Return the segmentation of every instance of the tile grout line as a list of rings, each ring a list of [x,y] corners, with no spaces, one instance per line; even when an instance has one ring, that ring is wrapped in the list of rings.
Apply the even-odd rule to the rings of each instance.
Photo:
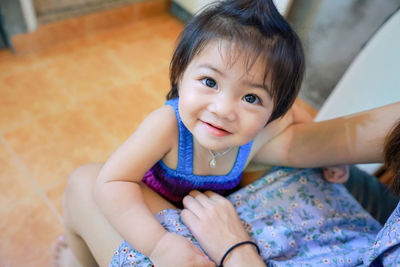
[[[48,111],[36,116],[36,117],[25,120],[10,127],[2,129],[0,129],[0,136],[1,136],[17,129],[18,128],[28,125],[44,118],[49,115],[53,115],[62,112],[64,112],[66,108],[66,110],[75,108],[81,106],[84,102],[89,100],[99,95],[112,90],[119,87],[118,85],[114,85],[116,86],[111,86],[106,88],[100,89],[94,93],[84,98],[78,100],[74,98],[72,99],[70,104],[63,109],[59,109]],[[57,79],[53,79],[53,81],[59,85],[61,84],[59,80]],[[65,95],[65,91],[64,93],[62,89],[60,89],[61,93]]]
[[[132,72],[127,70],[127,68],[125,64],[117,57],[115,57],[109,54],[112,53],[108,48],[105,55],[118,66],[119,70],[127,75],[128,75],[128,77],[132,75]],[[140,82],[140,80],[148,75],[149,74],[142,74],[141,76],[137,76],[135,79],[135,81]],[[160,70],[165,67],[161,63],[159,66],[153,69],[152,73],[157,72],[155,71]]]
[[[55,207],[48,198],[37,182],[29,172],[26,166],[25,165],[7,141],[3,136],[4,135],[0,135],[0,143],[2,143],[5,147],[8,152],[11,156],[14,162],[23,173],[25,177],[29,179],[31,184],[35,187],[36,191],[42,199],[45,202],[52,212],[57,218],[59,222],[63,225],[63,219]]]
[[[106,127],[101,123],[99,123],[96,119],[92,122],[103,130],[111,139],[116,145],[117,146],[121,145],[122,142],[116,137],[114,135],[110,134]],[[124,63],[119,60],[119,59],[112,57],[107,53],[107,54],[110,58],[124,73],[129,74],[129,72],[124,67]],[[114,86],[107,88],[103,89],[101,93],[110,91],[115,88],[118,88],[118,86]],[[140,77],[136,78],[135,82],[140,82],[142,78],[146,76],[145,74],[143,77]],[[95,94],[91,96],[86,99],[88,100],[96,96],[98,94]],[[91,111],[87,111],[90,115],[94,117],[93,113]],[[156,70],[160,70],[165,66],[161,66],[156,69]],[[111,152],[112,152],[116,149],[114,148]],[[78,103],[81,104],[81,103],[82,102]]]
[[[0,136],[1,136],[17,129],[38,121],[46,117],[46,116],[53,115],[57,114],[66,110],[73,109],[81,106],[84,102],[89,100],[104,93],[111,91],[114,89],[120,87],[117,85],[113,86],[111,86],[106,88],[100,89],[94,93],[84,98],[78,100],[74,99],[72,99],[72,101],[70,105],[66,106],[64,110],[60,109],[50,111],[42,113],[41,115],[38,115],[32,119],[32,118],[26,120],[20,123],[18,123],[10,127],[2,129],[0,129]],[[59,84],[59,80],[54,80],[58,84]],[[139,78],[138,80],[134,82],[139,82]]]

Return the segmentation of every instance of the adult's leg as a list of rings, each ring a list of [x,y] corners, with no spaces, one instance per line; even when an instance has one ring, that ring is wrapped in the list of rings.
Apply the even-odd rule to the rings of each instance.
[[[63,207],[66,237],[68,244],[76,256],[83,266],[109,266],[109,264],[114,252],[124,240],[109,223],[97,206],[93,197],[93,189],[99,172],[103,164],[99,163],[93,163],[80,167],[71,174],[65,191],[63,197]],[[174,208],[174,206],[143,184],[142,187],[146,202],[153,213],[169,208]]]
[[[388,187],[380,182],[376,177],[369,174],[360,169],[355,166],[350,166],[350,176],[348,180],[344,185],[347,189],[360,204],[377,220],[383,225],[396,207],[399,201],[399,197],[393,194]]]

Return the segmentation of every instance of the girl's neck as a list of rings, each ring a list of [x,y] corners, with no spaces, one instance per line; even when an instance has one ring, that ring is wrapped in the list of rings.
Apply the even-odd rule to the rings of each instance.
[[[216,156],[218,152],[220,154],[214,158],[215,162],[215,168],[210,167],[210,162],[213,158],[210,150],[202,146],[197,142],[195,138],[193,138],[193,170],[195,174],[202,175],[224,175],[229,173],[235,164],[236,158],[238,151],[238,147],[233,147],[228,151],[226,151],[230,148],[221,149],[223,150],[212,151]]]

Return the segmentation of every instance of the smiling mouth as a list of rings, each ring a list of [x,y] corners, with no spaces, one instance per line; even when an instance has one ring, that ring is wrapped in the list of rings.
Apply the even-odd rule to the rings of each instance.
[[[208,131],[209,132],[213,135],[218,136],[216,137],[221,137],[226,136],[232,133],[222,128],[216,126],[212,124],[202,121],[202,122]]]
[[[229,133],[229,132],[222,128],[216,126],[209,123],[206,124],[211,125],[209,126],[213,127],[219,130],[224,131],[228,133]]]

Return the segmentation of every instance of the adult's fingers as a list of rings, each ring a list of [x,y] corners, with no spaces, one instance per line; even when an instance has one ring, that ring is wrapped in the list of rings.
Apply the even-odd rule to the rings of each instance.
[[[198,223],[199,219],[196,215],[196,214],[191,211],[191,210],[184,208],[186,209],[182,209],[181,214],[181,218],[184,224],[189,227],[189,229],[197,226],[197,221]]]
[[[200,214],[204,208],[200,202],[196,198],[191,195],[188,195],[184,197],[182,201],[184,208],[191,211],[192,213],[196,214]]]
[[[210,201],[207,195],[196,190],[194,190],[190,192],[189,195],[195,198],[203,207],[207,207],[207,205],[209,202]]]
[[[205,194],[203,195],[205,195],[211,200],[216,201],[225,200],[226,198],[212,191],[207,191],[203,193]]]
[[[189,192],[189,195],[195,198],[197,196],[200,194],[201,194],[201,192],[197,190],[193,190]]]
[[[213,207],[221,209],[224,209],[233,208],[233,204],[226,198],[214,192],[211,191],[207,191],[204,193],[207,197],[208,195],[209,200],[213,203]]]

